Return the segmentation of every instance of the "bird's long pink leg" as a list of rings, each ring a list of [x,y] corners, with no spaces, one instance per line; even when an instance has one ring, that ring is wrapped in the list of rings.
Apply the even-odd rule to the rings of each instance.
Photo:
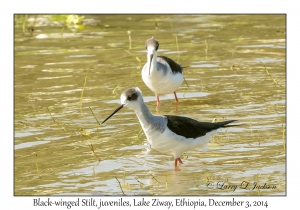
[[[174,92],[175,99],[177,103],[179,102],[175,91]]]
[[[176,167],[179,165],[176,163],[181,162],[179,163],[183,164],[182,160],[180,158],[176,158],[175,161],[175,167]]]
[[[156,96],[157,104],[158,107],[160,104],[159,96]]]

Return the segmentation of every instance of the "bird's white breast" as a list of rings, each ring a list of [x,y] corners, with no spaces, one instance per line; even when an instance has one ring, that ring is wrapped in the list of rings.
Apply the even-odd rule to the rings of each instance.
[[[147,62],[144,67],[142,71],[142,78],[145,83],[148,87],[150,89],[157,95],[161,95],[165,94],[172,93],[178,89],[182,83],[183,81],[183,75],[180,73],[173,74],[173,73],[168,65],[168,70],[164,71],[160,70],[160,71],[156,70],[152,71],[149,76],[149,66]]]

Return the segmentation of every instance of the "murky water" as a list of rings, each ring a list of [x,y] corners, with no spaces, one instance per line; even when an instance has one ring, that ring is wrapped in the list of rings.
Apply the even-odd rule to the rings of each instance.
[[[47,16],[29,19],[30,24],[35,24],[33,35],[23,34],[21,25],[16,25],[15,29],[14,110],[15,124],[14,179],[15,195],[122,195],[122,189],[126,195],[284,195],[286,188],[286,140],[285,135],[286,105],[286,24],[284,15],[99,15],[87,15],[83,21],[85,25],[84,30],[74,33],[66,28],[61,36],[61,25],[48,21]],[[100,122],[112,112],[120,103],[119,96],[126,89],[137,85],[143,92],[145,102],[153,113],[181,115],[204,121],[236,119],[242,126],[220,130],[210,141],[207,151],[197,150],[188,152],[182,156],[184,164],[180,165],[180,171],[175,171],[172,156],[149,150],[149,146],[133,111],[125,108],[103,125],[99,126],[96,119]],[[173,94],[169,94],[161,97],[161,105],[157,111],[155,96],[144,84],[141,77],[141,70],[146,60],[145,41],[153,35],[160,43],[159,55],[165,55],[186,66],[184,75],[189,87],[184,82],[177,92],[180,103],[176,105]]]

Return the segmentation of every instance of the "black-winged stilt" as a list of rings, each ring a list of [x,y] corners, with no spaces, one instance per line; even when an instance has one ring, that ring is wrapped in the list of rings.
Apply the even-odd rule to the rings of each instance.
[[[175,157],[175,169],[178,165],[178,162],[182,163],[180,156],[182,153],[197,148],[205,148],[211,137],[219,128],[225,128],[237,125],[226,125],[237,120],[232,120],[214,123],[206,122],[200,122],[190,118],[181,116],[171,116],[173,115],[158,116],[152,115],[149,109],[144,103],[142,93],[139,88],[135,87],[136,88],[130,88],[124,91],[121,95],[121,105],[101,123],[101,125],[121,109],[126,106],[134,110],[140,122],[142,128],[152,148],[162,153],[171,154]]]
[[[167,57],[163,56],[157,56],[157,52],[159,45],[158,41],[153,38],[149,38],[146,42],[145,46],[147,50],[147,62],[144,66],[142,70],[142,78],[144,82],[148,87],[150,89],[156,94],[157,105],[161,105],[160,104],[159,96],[165,94],[174,93],[175,98],[176,102],[179,102],[175,91],[179,88],[183,81],[183,70],[182,66],[178,64],[171,59]]]

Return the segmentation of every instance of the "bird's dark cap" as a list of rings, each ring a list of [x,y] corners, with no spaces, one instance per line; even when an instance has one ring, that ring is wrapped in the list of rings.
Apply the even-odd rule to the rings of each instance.
[[[149,46],[154,46],[156,49],[157,51],[159,47],[159,42],[152,37],[153,38],[148,39],[145,44],[146,50],[148,47]]]

